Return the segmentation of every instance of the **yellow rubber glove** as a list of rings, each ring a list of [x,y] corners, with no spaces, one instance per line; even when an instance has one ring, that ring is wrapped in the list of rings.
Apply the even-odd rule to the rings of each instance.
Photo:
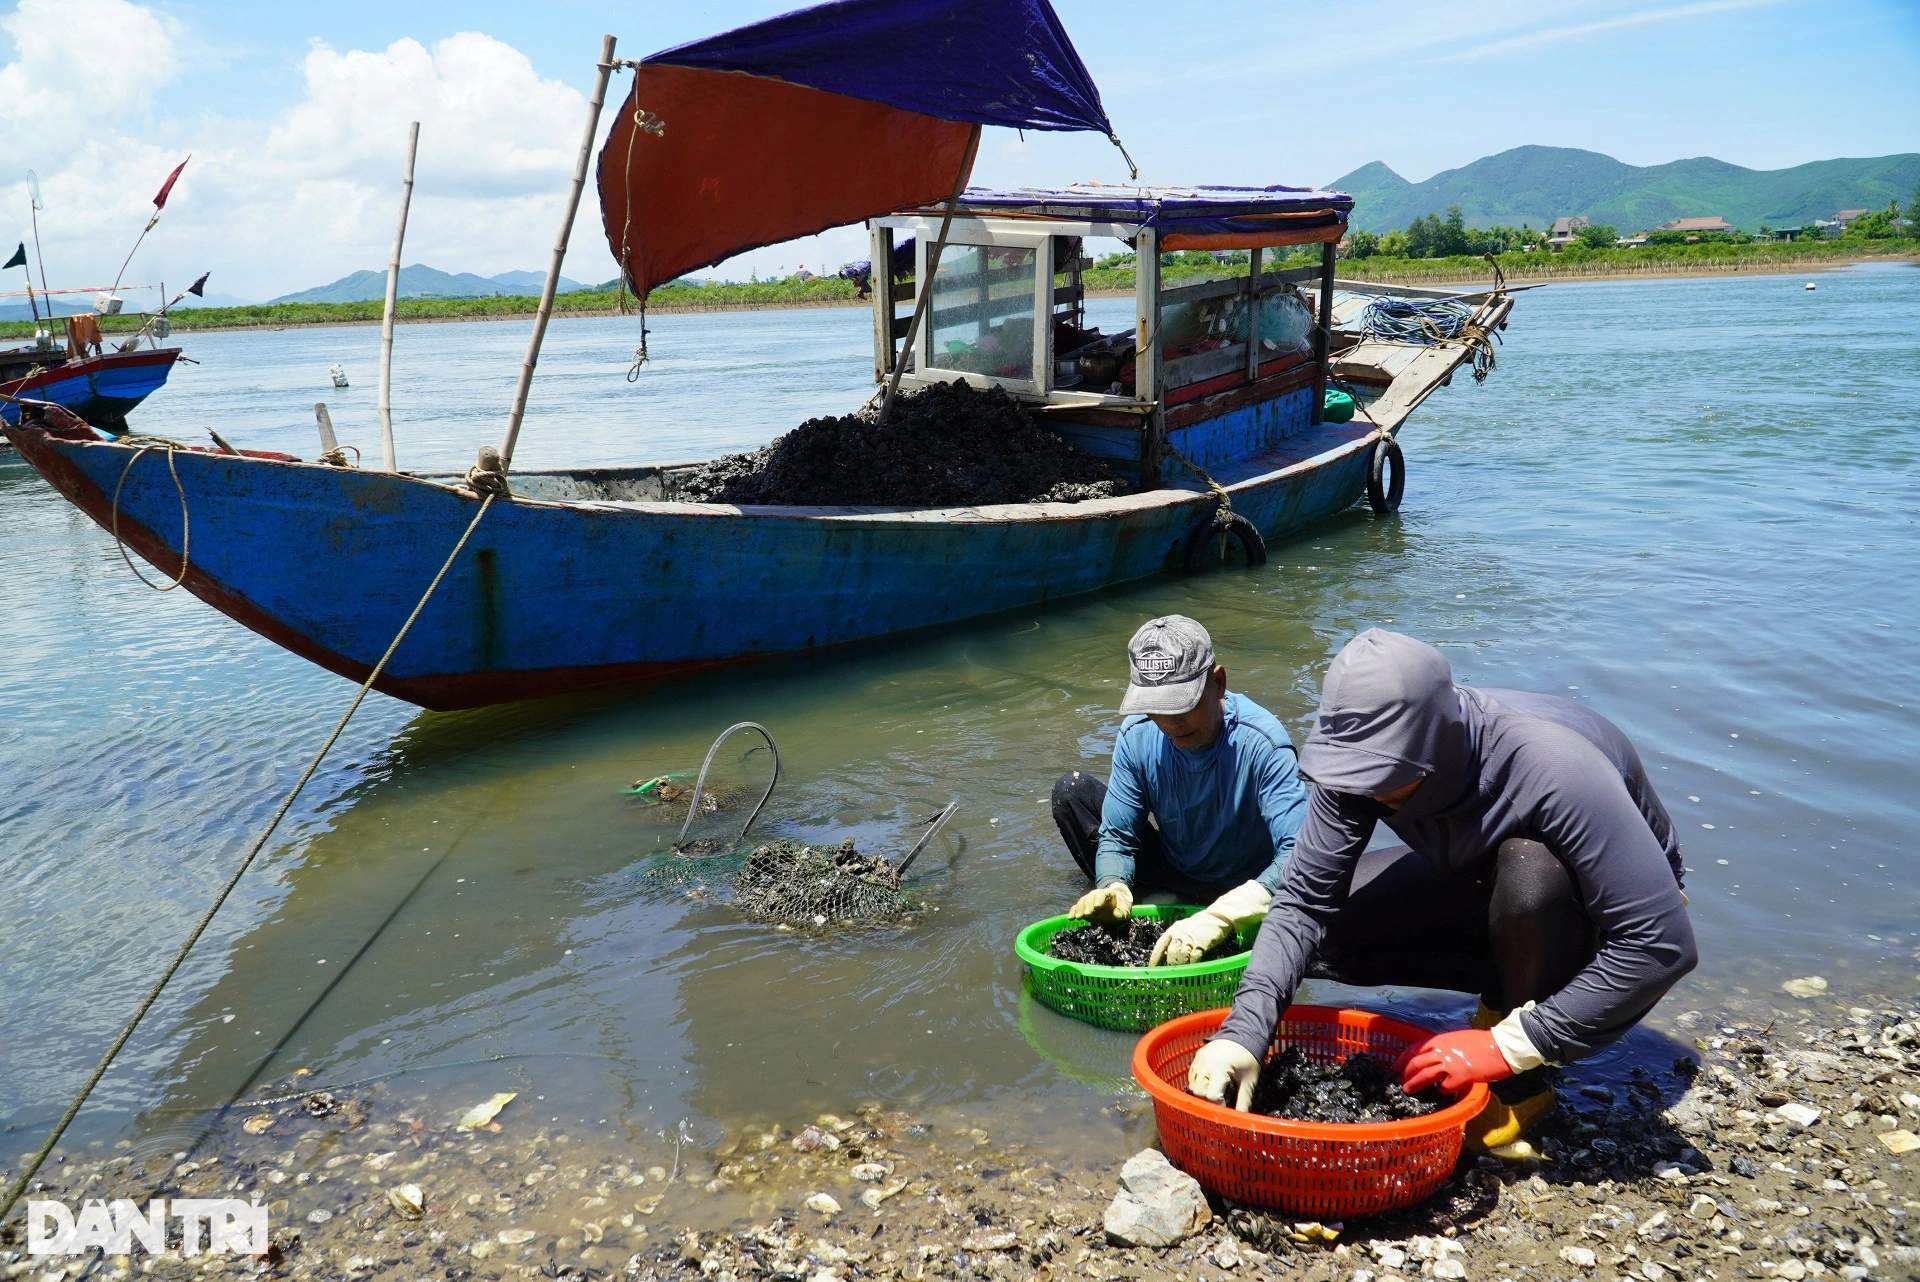
[[[1133,904],[1130,888],[1124,882],[1113,882],[1088,892],[1077,900],[1068,911],[1067,916],[1099,924],[1110,924],[1129,918]]]
[[[1252,1053],[1230,1039],[1216,1038],[1202,1046],[1192,1059],[1188,1072],[1187,1090],[1191,1093],[1217,1103],[1226,1103],[1229,1089],[1234,1091],[1232,1107],[1242,1112],[1249,1109],[1260,1071],[1260,1063]]]
[[[1264,917],[1270,907],[1271,896],[1258,881],[1250,881],[1222,895],[1206,908],[1174,924],[1161,936],[1149,958],[1149,965],[1184,965],[1199,961],[1209,950],[1224,942],[1240,927]]]

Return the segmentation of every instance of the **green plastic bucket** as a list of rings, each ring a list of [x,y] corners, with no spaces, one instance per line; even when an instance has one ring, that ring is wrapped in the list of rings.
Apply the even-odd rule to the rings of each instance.
[[[1356,404],[1352,396],[1341,390],[1330,388],[1325,393],[1323,417],[1324,421],[1332,423],[1345,423],[1351,421],[1356,411]]]
[[[1230,1005],[1249,959],[1248,951],[1188,965],[1150,968],[1094,966],[1051,957],[1046,952],[1055,934],[1086,923],[1081,919],[1059,915],[1027,926],[1015,939],[1015,953],[1028,968],[1028,984],[1035,999],[1057,1012],[1100,1027],[1126,1031],[1144,1031],[1180,1015]],[[1176,921],[1200,910],[1196,906],[1146,904],[1133,907],[1133,916],[1166,922]],[[1249,948],[1259,928],[1256,924],[1241,931],[1240,943]]]

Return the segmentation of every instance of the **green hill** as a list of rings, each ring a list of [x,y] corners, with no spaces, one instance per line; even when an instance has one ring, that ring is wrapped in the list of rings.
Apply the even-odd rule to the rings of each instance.
[[[422,264],[401,267],[397,296],[401,298],[459,298],[538,294],[544,286],[544,273],[512,271],[485,278],[472,273],[451,274]],[[275,303],[341,303],[385,300],[386,272],[362,270],[326,285],[271,300]],[[558,292],[572,292],[583,287],[562,276]]]
[[[1628,231],[1649,229],[1676,218],[1719,215],[1738,228],[1798,226],[1849,208],[1880,209],[1893,199],[1905,206],[1920,183],[1920,152],[1873,158],[1816,161],[1783,170],[1752,170],[1704,156],[1641,168],[1601,154],[1575,149],[1525,145],[1412,184],[1380,162],[1372,162],[1328,185],[1355,197],[1354,226],[1377,233],[1402,228],[1416,218],[1459,204],[1468,226],[1549,226],[1558,217],[1578,215]]]

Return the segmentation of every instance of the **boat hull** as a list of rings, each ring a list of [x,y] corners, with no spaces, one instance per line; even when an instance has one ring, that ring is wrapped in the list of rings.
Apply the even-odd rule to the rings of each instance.
[[[116,432],[127,431],[126,415],[166,382],[180,349],[163,348],[125,353],[109,352],[74,362],[57,364],[30,376],[0,385],[0,393],[54,402],[70,410],[92,426]],[[19,406],[0,403],[0,420],[10,424],[19,422]]]
[[[1195,488],[1084,502],[933,510],[746,507],[656,502],[496,502],[377,684],[379,690],[430,709],[453,710],[618,684],[655,681],[729,663],[843,645],[1061,599],[1180,567],[1189,535],[1211,514],[1213,497]],[[121,539],[165,575],[181,574],[181,492],[192,524],[185,588],[268,639],[344,677],[364,680],[473,516],[477,502],[448,486],[403,475],[183,451],[174,456],[180,492],[161,452],[57,439],[35,428],[6,428],[24,460],[103,527],[112,529],[115,488]],[[1365,489],[1372,429],[1321,425],[1291,446],[1218,473],[1235,506],[1272,541],[1352,505]]]

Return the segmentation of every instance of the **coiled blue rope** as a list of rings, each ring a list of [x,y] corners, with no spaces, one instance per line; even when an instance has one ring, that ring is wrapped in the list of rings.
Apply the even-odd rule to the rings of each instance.
[[[1371,299],[1362,310],[1359,319],[1360,330],[1368,338],[1428,345],[1459,338],[1474,310],[1463,302],[1445,299],[1416,299],[1382,296]]]

